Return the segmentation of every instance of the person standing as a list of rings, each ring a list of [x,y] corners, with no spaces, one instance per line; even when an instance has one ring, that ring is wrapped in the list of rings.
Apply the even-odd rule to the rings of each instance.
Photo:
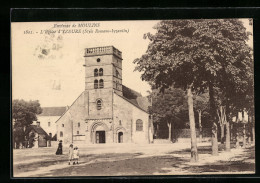
[[[62,140],[60,140],[58,146],[58,148],[56,152],[56,155],[62,155]]]
[[[73,165],[78,164],[79,156],[79,151],[77,145],[74,149],[73,154],[74,160]]]
[[[72,143],[69,147],[69,154],[68,152],[69,158],[69,163],[68,163],[70,166],[72,159],[73,161],[74,156],[73,158],[73,150],[74,152],[73,148],[73,144]]]

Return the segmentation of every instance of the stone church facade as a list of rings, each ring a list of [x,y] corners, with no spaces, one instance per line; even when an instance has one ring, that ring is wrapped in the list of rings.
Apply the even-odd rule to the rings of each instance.
[[[85,91],[81,93],[81,94],[61,117],[56,121],[57,137],[58,140],[63,140],[64,143],[83,143],[87,144],[106,143],[151,143],[153,140],[152,130],[153,125],[148,112],[149,101],[147,97],[142,97],[140,93],[136,92],[122,84],[122,53],[117,49],[112,46],[105,46],[107,47],[85,48]]]

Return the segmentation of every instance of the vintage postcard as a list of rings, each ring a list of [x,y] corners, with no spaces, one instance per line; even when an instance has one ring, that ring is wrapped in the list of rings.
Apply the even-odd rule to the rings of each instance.
[[[162,20],[118,21],[28,22],[11,22],[12,92],[12,156],[13,177],[53,177],[86,176],[192,175],[219,174],[255,174],[254,84],[253,31],[253,20],[248,18],[242,19],[184,19]]]

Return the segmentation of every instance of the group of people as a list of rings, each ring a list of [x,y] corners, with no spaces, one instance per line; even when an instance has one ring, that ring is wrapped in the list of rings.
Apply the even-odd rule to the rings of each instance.
[[[79,158],[79,151],[77,146],[73,148],[73,144],[70,144],[69,149],[69,154],[68,152],[69,159],[69,164],[68,162],[69,166],[72,162],[74,164],[72,165],[78,164]],[[58,148],[56,152],[56,155],[62,155],[62,141],[59,141]]]
[[[73,165],[78,164],[79,158],[79,151],[77,145],[74,149],[73,146],[73,144],[71,144],[69,148],[69,166],[73,160]]]

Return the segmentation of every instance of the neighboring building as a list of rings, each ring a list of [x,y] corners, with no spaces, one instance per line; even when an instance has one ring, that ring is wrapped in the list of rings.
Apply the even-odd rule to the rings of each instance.
[[[64,114],[56,121],[57,129],[57,139],[61,140],[65,143],[83,143],[87,144],[100,143],[149,143],[153,140],[152,129],[152,122],[147,111],[148,107],[150,104],[147,97],[143,97],[138,93],[122,85],[122,57],[121,52],[112,46],[105,47],[89,48],[85,49],[85,89]]]
[[[26,128],[25,133],[26,139],[30,141],[30,140],[34,139],[33,146],[34,148],[43,147],[47,147],[47,142],[49,139],[48,135],[43,129],[42,127],[41,129],[40,122],[37,122],[37,125],[30,125],[30,126]],[[33,137],[33,138],[30,137],[34,136]],[[30,142],[29,143],[30,145]]]
[[[38,115],[37,116],[37,120],[39,123],[40,121],[41,126],[47,133],[51,138],[57,133],[56,123],[55,123],[67,109],[69,107],[42,107],[42,113]],[[36,125],[37,122],[36,121],[32,123],[34,124],[32,125]]]

